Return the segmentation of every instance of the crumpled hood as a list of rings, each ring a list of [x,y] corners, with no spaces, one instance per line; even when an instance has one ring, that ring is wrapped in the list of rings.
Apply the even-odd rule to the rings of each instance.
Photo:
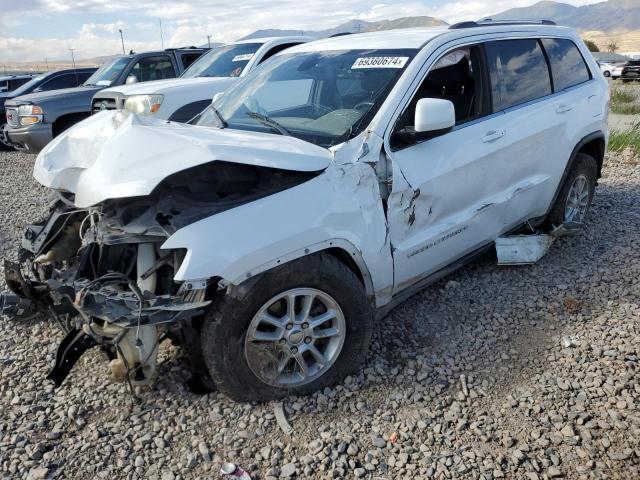
[[[185,78],[179,77],[177,78],[151,81],[107,88],[101,93],[106,94],[113,92],[117,92],[126,95],[142,95],[164,93],[175,88],[179,88],[186,89],[192,86],[226,84],[233,83],[238,78],[228,77],[207,77]]]
[[[180,171],[216,160],[297,171],[320,171],[328,166],[334,156],[330,151],[295,138],[272,134],[187,125],[139,116],[123,111],[105,111],[92,116],[74,126],[50,142],[38,156],[34,168],[34,178],[46,187],[75,193],[75,205],[83,209],[109,199],[148,195],[167,176]]]

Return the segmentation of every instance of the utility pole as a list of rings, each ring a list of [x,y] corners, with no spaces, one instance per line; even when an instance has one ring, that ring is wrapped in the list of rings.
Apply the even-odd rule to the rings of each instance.
[[[48,59],[45,57],[45,62],[47,71],[49,71]]]
[[[211,48],[211,43],[210,38],[211,40],[212,35],[207,35],[208,45],[209,48]]]
[[[160,34],[161,40],[161,48],[164,50],[163,34],[162,23],[160,16],[158,19],[159,21]]]
[[[117,30],[119,31],[121,38],[122,46],[122,50],[124,56],[125,54],[125,49],[123,37],[123,33],[122,29]]]
[[[74,53],[75,49],[73,48],[69,48],[70,52],[71,52],[72,62],[74,70],[75,70],[76,66],[75,67],[75,62]]]

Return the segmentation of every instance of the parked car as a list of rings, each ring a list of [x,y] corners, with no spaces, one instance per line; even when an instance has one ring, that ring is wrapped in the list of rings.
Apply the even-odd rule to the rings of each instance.
[[[11,119],[7,118],[7,137],[15,148],[36,154],[55,137],[70,127],[91,114],[91,100],[96,92],[110,86],[164,79],[177,77],[208,49],[194,48],[172,49],[153,52],[133,53],[116,57],[104,64],[80,87],[28,94],[7,101],[5,105],[7,116],[11,115]]]
[[[12,75],[0,75],[0,93],[8,92],[12,91],[31,80],[36,74],[14,74]]]
[[[627,83],[633,81],[640,81],[640,60],[631,60],[627,62],[622,70],[621,76],[622,82]]]
[[[10,92],[0,93],[0,150],[5,150],[13,148],[8,139],[5,132],[6,128],[6,119],[5,102],[9,99],[28,94],[60,89],[76,87],[85,82],[97,69],[95,68],[81,68],[79,69],[72,69],[52,71],[35,77]]]
[[[602,72],[605,77],[614,79],[618,79],[621,75],[624,65],[611,63],[602,62],[598,62],[599,65]]]
[[[237,400],[263,400],[318,390],[359,369],[368,352],[374,315],[383,316],[393,306],[491,248],[497,238],[524,229],[574,228],[586,221],[608,140],[608,83],[576,31],[539,22],[468,22],[447,28],[395,30],[337,37],[295,46],[277,55],[237,83],[189,125],[119,111],[98,113],[52,141],[35,160],[34,177],[59,195],[47,219],[27,226],[22,243],[22,264],[5,262],[6,282],[12,291],[3,295],[3,312],[20,316],[39,310],[60,319],[73,318],[49,377],[59,386],[84,350],[99,344],[110,353],[113,378],[136,384],[153,380],[160,332],[178,332],[195,370],[192,385],[217,388]]]
[[[94,113],[106,109],[127,109],[141,115],[181,122],[187,122],[207,107],[215,94],[223,92],[267,59],[286,48],[312,40],[308,37],[296,36],[288,36],[239,41],[214,49],[203,56],[182,74],[180,78],[138,85],[124,85],[99,91],[93,98],[92,109]]]

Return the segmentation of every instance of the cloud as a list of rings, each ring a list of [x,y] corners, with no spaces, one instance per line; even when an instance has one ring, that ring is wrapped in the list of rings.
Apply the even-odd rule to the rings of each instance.
[[[56,38],[34,39],[16,38],[12,37],[6,38],[0,38],[0,51],[6,52],[4,59],[0,59],[0,63],[25,61],[36,62],[43,62],[45,58],[50,62],[71,60],[70,48],[74,48],[74,55],[77,60],[89,59],[94,57],[118,54],[122,52],[122,46],[119,38],[109,39],[93,36],[79,36],[74,38],[64,39]],[[159,42],[125,42],[126,50],[142,51],[151,50],[160,48]]]
[[[82,25],[81,29],[81,33],[90,36],[94,36],[96,31],[103,31],[109,33],[116,33],[120,29],[124,28],[125,24],[121,21],[113,23],[87,23]]]
[[[231,41],[259,29],[276,28],[299,30],[313,30],[329,28],[354,18],[372,21],[410,16],[425,15],[437,17],[449,22],[479,18],[510,8],[534,4],[536,0],[405,0],[385,0],[375,3],[368,0],[310,0],[302,4],[296,0],[244,0],[240,3],[234,0],[141,0],[134,2],[121,0],[0,0],[0,61],[39,60],[45,56],[64,57],[70,45],[78,49],[78,58],[89,58],[121,51],[117,30],[123,28],[126,48],[159,48],[160,39],[158,17],[162,18],[165,46],[205,45],[208,34],[217,42]],[[563,0],[576,5],[595,2],[599,0]],[[59,24],[70,25],[74,28],[52,29]],[[44,30],[56,33],[45,35],[36,32]],[[35,40],[35,35],[50,37]]]

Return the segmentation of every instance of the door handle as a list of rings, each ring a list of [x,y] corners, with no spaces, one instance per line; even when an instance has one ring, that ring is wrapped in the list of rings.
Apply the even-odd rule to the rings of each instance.
[[[555,112],[559,114],[571,111],[573,108],[573,106],[565,104],[561,104],[563,105],[558,106]]]
[[[506,135],[506,130],[502,129],[504,130],[493,130],[486,133],[482,140],[483,143],[487,143],[495,141],[501,138]]]

